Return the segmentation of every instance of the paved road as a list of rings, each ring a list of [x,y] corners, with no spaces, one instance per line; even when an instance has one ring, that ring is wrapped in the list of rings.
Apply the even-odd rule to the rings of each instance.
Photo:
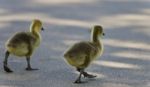
[[[19,0],[0,0],[0,57],[0,87],[150,87],[150,27],[150,0],[83,0]],[[91,80],[87,79],[88,83],[78,85],[71,83],[76,79],[78,75],[76,71],[65,62],[62,56],[63,52],[71,45],[76,42],[83,40],[89,40],[90,34],[90,30],[94,24],[99,24],[103,26],[106,34],[106,36],[102,38],[105,48],[104,54],[90,66],[87,70],[91,73],[95,74],[99,77]],[[32,57],[32,66],[41,70],[29,72],[24,70],[26,66],[26,62],[24,58],[18,58],[14,56],[10,56],[9,63],[10,67],[15,71],[11,74],[4,73],[2,66],[2,62],[4,57],[4,44],[7,39],[14,33],[18,31],[25,31],[29,29],[30,21],[35,18],[41,19],[44,23],[45,31],[41,33],[43,38],[41,45],[36,51]]]

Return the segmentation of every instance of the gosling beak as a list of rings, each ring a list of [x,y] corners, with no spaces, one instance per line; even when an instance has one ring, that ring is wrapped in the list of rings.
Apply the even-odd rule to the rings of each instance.
[[[103,36],[105,36],[105,33],[103,33]]]
[[[42,26],[41,30],[44,31],[44,28]]]

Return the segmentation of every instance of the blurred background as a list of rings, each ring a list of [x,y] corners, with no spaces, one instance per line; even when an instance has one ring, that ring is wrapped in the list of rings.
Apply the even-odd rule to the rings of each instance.
[[[0,0],[0,65],[0,87],[150,87],[150,27],[150,0]],[[92,80],[86,79],[89,83],[78,85],[72,83],[78,75],[74,68],[70,67],[63,58],[63,54],[66,49],[73,44],[79,41],[86,40],[90,40],[90,29],[95,25],[99,25],[103,26],[106,35],[100,40],[103,42],[105,50],[103,55],[90,66],[87,70],[91,73],[96,74],[98,77]],[[33,67],[41,69],[37,71],[29,72],[25,71],[26,63],[25,59],[21,58],[11,55],[9,59],[9,65],[15,72],[11,74],[8,74],[3,71],[2,63],[4,57],[5,49],[4,45],[8,38],[12,36],[16,32],[24,31],[28,31],[30,24],[33,19],[40,19],[44,24],[45,31],[41,33],[43,39],[41,44],[32,57],[31,63]]]

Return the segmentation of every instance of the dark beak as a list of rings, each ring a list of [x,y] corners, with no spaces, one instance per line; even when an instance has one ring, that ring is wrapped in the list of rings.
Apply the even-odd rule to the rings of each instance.
[[[105,36],[105,33],[103,33],[103,36]]]
[[[44,28],[42,26],[41,30],[44,31]]]

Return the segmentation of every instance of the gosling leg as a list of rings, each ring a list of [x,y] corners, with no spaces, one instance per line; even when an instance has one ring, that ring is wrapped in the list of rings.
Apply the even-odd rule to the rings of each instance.
[[[78,84],[82,83],[86,83],[85,82],[81,81],[81,77],[84,71],[84,69],[81,69],[77,68],[77,71],[80,72],[79,76],[75,81],[74,83]]]
[[[26,58],[27,62],[27,67],[26,70],[28,71],[37,70],[39,69],[35,69],[31,68],[30,61],[30,57],[27,56]]]
[[[87,72],[83,71],[83,76],[89,78],[95,78],[97,76],[89,74]],[[83,65],[88,66],[90,62],[90,60],[89,56],[86,56],[85,63],[85,64]]]
[[[8,66],[7,61],[8,63],[8,58],[10,54],[7,50],[5,53],[5,58],[3,64],[4,71],[8,72],[9,73],[13,72]]]

